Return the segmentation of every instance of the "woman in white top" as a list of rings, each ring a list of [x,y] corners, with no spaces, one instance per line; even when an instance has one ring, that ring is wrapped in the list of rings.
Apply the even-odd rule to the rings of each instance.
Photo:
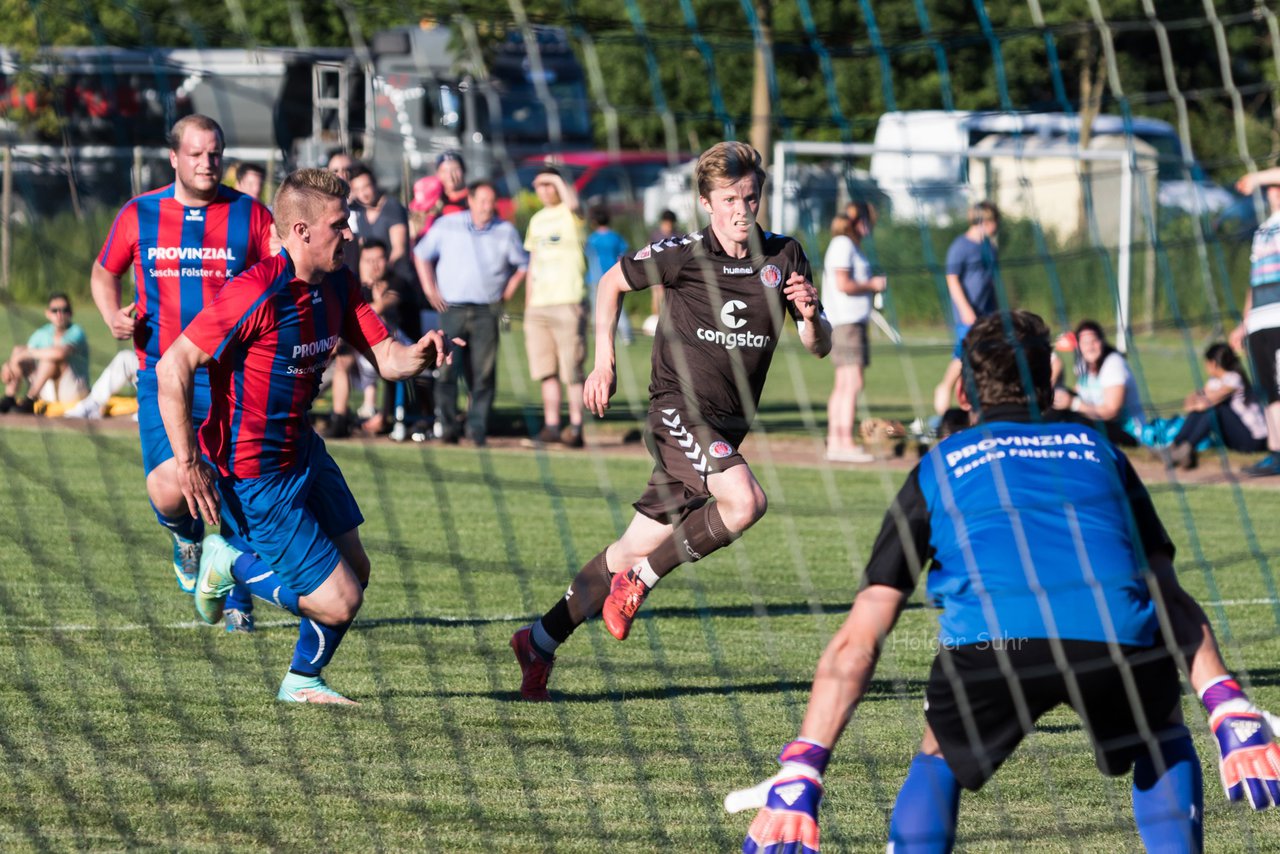
[[[1074,391],[1055,395],[1055,406],[1068,408],[1089,419],[1103,423],[1108,437],[1115,445],[1131,447],[1138,445],[1145,420],[1136,382],[1124,357],[1107,342],[1102,327],[1093,320],[1081,321],[1075,330],[1077,387]]]
[[[1265,415],[1250,387],[1244,370],[1235,352],[1226,343],[1214,343],[1204,353],[1207,381],[1203,389],[1192,393],[1184,401],[1185,420],[1170,449],[1170,461],[1176,466],[1194,468],[1197,463],[1196,446],[1215,433],[1227,449],[1244,452],[1257,452],[1267,449],[1267,428]]]
[[[824,258],[822,302],[825,313],[832,327],[832,357],[835,367],[835,384],[828,402],[828,430],[826,460],[838,462],[869,462],[875,459],[854,440],[857,398],[863,387],[863,371],[870,364],[867,324],[872,308],[872,295],[885,291],[886,277],[872,275],[871,266],[861,249],[862,242],[874,229],[876,215],[874,207],[864,201],[849,205],[849,215],[838,215],[833,218],[831,229],[833,236]]]

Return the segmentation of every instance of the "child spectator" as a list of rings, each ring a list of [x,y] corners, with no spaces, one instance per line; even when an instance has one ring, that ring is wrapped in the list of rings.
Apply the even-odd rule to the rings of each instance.
[[[597,285],[603,273],[619,261],[629,250],[626,240],[610,227],[610,213],[603,207],[598,207],[592,211],[593,230],[586,242],[587,273],[586,280],[590,310],[589,318],[594,316]],[[624,344],[630,345],[634,340],[633,329],[624,306],[620,312],[617,330]]]

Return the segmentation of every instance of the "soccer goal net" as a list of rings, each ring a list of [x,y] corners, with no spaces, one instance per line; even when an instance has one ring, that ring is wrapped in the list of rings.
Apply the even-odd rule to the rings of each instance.
[[[1228,664],[1257,707],[1280,710],[1280,596],[1274,574],[1280,479],[1266,474],[1265,365],[1232,353],[1251,280],[1254,233],[1268,221],[1266,182],[1236,181],[1276,165],[1280,35],[1274,3],[1261,0],[1067,1],[473,0],[426,4],[145,1],[0,7],[0,345],[5,387],[0,433],[0,848],[18,850],[171,848],[523,851],[737,850],[752,819],[723,811],[724,794],[776,773],[775,752],[800,730],[818,658],[849,612],[887,510],[933,446],[968,423],[944,378],[953,367],[963,258],[985,271],[990,310],[1029,309],[1052,331],[1057,405],[1112,422],[1177,551],[1177,577],[1208,613]],[[222,533],[264,552],[231,575],[255,592],[211,626],[179,587],[199,561],[165,527],[196,539],[168,447],[155,362],[252,252],[281,184],[302,167],[347,176],[356,241],[343,256],[373,309],[408,340],[436,329],[467,340],[452,364],[384,383],[337,308],[350,291],[302,290],[187,340],[227,355],[211,394],[225,429],[202,446],[223,458]],[[1138,846],[1129,778],[1100,776],[1081,718],[1064,705],[1044,715],[987,786],[963,796],[956,850],[1095,851]],[[820,827],[828,851],[879,850],[923,733],[930,668],[948,627],[922,573],[827,769]],[[816,358],[783,308],[794,249],[710,261],[690,247],[725,247],[698,189],[697,156],[724,139],[750,143],[763,156],[759,224],[798,241],[821,301],[846,312],[835,358]],[[1185,676],[1180,706],[1203,765],[1206,849],[1272,851],[1280,820],[1230,806],[1217,789],[1216,742]],[[1081,576],[1096,532],[1068,526],[1079,497],[1054,480],[1023,507],[1001,493],[969,512],[938,498],[954,529],[1050,508],[1063,519],[1063,559]],[[586,605],[642,556],[656,579],[622,643]],[[619,258],[637,287],[623,293],[612,370],[602,373],[593,307]],[[273,491],[249,457],[276,441],[284,474],[301,472],[313,430],[330,458]],[[216,120],[220,162],[185,150],[169,131],[192,114]],[[1034,535],[1000,553],[1044,594]],[[204,210],[244,192],[265,209],[242,221]],[[850,309],[835,286],[844,270],[878,284]],[[335,698],[358,707],[310,708],[286,700]],[[964,706],[961,718],[975,739],[987,723]],[[320,586],[341,556],[341,594]],[[582,410],[590,402],[611,387],[603,417]],[[182,386],[167,382],[169,408],[181,411]],[[268,412],[295,420],[273,435]],[[576,199],[576,221],[554,212]]]

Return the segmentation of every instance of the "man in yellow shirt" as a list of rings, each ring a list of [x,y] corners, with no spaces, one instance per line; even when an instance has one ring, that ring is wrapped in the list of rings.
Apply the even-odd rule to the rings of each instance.
[[[582,448],[584,366],[586,343],[584,224],[579,214],[577,195],[555,168],[548,166],[539,171],[532,184],[543,208],[533,215],[527,229],[524,245],[530,256],[526,285],[525,322],[526,346],[532,380],[540,383],[545,425],[535,439],[539,445],[561,442],[570,447]],[[569,425],[561,431],[561,383],[567,390]]]

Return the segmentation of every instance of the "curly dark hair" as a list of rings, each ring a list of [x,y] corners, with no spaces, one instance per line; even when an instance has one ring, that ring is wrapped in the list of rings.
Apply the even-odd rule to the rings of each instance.
[[[986,316],[977,320],[964,338],[962,351],[963,379],[969,399],[981,408],[1002,405],[1030,405],[1033,401],[1030,391],[1034,392],[1034,402],[1041,411],[1047,410],[1052,402],[1051,363],[1052,346],[1048,326],[1038,315],[1027,311],[1015,310]]]

